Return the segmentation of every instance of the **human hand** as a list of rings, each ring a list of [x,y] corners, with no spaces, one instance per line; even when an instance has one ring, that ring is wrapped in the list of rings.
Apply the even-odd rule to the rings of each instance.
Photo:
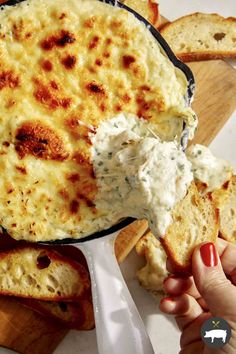
[[[212,353],[217,354],[236,354],[236,251],[236,245],[231,244],[219,238],[216,245],[217,251],[213,243],[206,243],[198,246],[194,251],[192,258],[192,277],[184,278],[172,275],[165,279],[164,284],[164,290],[171,296],[161,299],[160,308],[165,313],[174,315],[177,323],[182,333],[180,341],[181,350],[179,354],[208,354]],[[216,317],[221,317],[227,321],[231,327],[232,331],[232,336],[228,344],[219,349],[215,349],[205,346],[200,335],[200,331],[202,324],[211,316]],[[171,267],[169,263],[168,268]],[[173,271],[173,269],[168,270]]]

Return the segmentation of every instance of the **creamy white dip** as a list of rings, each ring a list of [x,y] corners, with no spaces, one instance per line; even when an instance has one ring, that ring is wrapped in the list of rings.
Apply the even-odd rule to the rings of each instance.
[[[129,216],[137,218],[146,218],[149,222],[150,227],[155,235],[160,236],[164,236],[166,229],[172,222],[171,212],[177,202],[184,197],[190,184],[193,179],[193,175],[191,171],[191,164],[187,159],[185,154],[175,141],[169,142],[164,142],[154,135],[151,124],[134,116],[121,114],[112,119],[101,124],[97,130],[96,135],[92,137],[93,146],[92,149],[92,159],[99,190],[95,201],[98,208],[109,212],[107,219],[114,223],[121,218]]]
[[[229,162],[225,161],[225,160],[214,157],[210,150],[206,147],[199,144],[197,144],[189,147],[186,151],[187,158],[191,162],[192,166],[192,170],[195,180],[205,183],[207,187],[206,191],[212,191],[219,188],[227,181],[232,177],[233,169]]]

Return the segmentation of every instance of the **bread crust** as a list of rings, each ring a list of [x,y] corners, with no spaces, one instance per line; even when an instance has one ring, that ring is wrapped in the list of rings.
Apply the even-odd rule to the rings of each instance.
[[[201,61],[219,59],[224,59],[228,58],[228,59],[232,58],[236,58],[236,51],[234,52],[228,53],[230,52],[224,52],[224,51],[216,53],[212,51],[208,51],[210,52],[204,52],[198,53],[200,52],[182,53],[176,53],[176,56],[181,60],[184,62]]]
[[[173,25],[174,24],[185,21],[186,20],[199,17],[206,16],[210,15],[212,18],[219,20],[226,20],[233,23],[236,23],[236,18],[234,17],[228,17],[226,18],[216,13],[207,14],[199,12],[195,12],[195,13],[188,14],[177,19],[171,22],[168,22],[164,24],[164,25],[160,27],[160,31],[162,35],[165,35],[166,31],[170,28],[168,27],[172,27]]]
[[[83,294],[90,289],[90,281],[89,274],[85,267],[79,263],[73,260],[62,255],[55,251],[50,249],[50,247],[44,247],[37,245],[32,246],[19,246],[14,249],[0,253],[0,265],[5,260],[16,257],[22,257],[22,265],[24,262],[24,254],[31,255],[35,254],[35,251],[38,251],[39,257],[45,257],[50,260],[50,264],[59,263],[65,265],[68,272],[70,268],[72,273],[74,269],[75,273],[70,275],[74,277],[76,273],[76,275],[78,282],[79,280],[78,288],[71,293],[70,292],[62,294],[53,293],[50,296],[46,295],[36,295],[32,293],[35,292],[31,289],[27,291],[27,287],[25,288],[25,292],[17,292],[16,288],[13,290],[7,290],[0,282],[0,294],[4,295],[15,296],[26,298],[37,298],[41,300],[56,301],[60,301],[64,300],[73,301],[80,299]],[[33,269],[24,269],[28,276],[32,276]],[[8,272],[8,276],[11,277],[9,270]],[[38,279],[37,275],[36,277],[37,281]],[[29,284],[28,290],[30,286]]]
[[[191,52],[179,51],[175,51],[176,56],[181,60],[185,62],[197,61],[201,61],[213,59],[236,58],[236,50],[229,49],[224,51],[218,50],[198,50],[196,51],[192,48]],[[205,17],[209,20],[209,27],[210,25],[210,18],[214,21],[218,21],[219,23],[223,23],[236,24],[236,18],[232,17],[225,18],[215,13],[210,14],[206,14],[198,12],[186,15],[172,22],[168,22],[159,28],[160,32],[163,36],[163,37],[168,36],[170,29],[171,29],[180,24],[188,23],[188,21],[197,21]],[[174,38],[171,39],[174,41]]]
[[[39,313],[40,314],[60,323],[64,326],[70,329],[81,330],[92,330],[95,326],[93,307],[91,299],[82,298],[78,301],[74,302],[63,302],[41,301],[34,299],[20,298],[22,299],[17,299],[21,304]],[[54,310],[56,306],[56,311]]]
[[[188,276],[192,274],[191,259],[194,249],[198,244],[206,241],[211,242],[216,242],[218,234],[219,226],[219,210],[217,209],[212,201],[211,193],[208,193],[203,197],[200,196],[194,183],[192,183],[185,198],[176,206],[175,210],[180,207],[181,203],[184,204],[189,192],[193,196],[197,198],[197,204],[200,212],[205,199],[207,204],[211,203],[211,211],[214,215],[213,217],[214,221],[214,225],[210,225],[213,229],[211,235],[208,235],[208,238],[202,240],[202,237],[198,236],[194,243],[189,246],[184,253],[185,253],[185,258],[183,262],[178,261],[178,249],[177,244],[180,248],[182,239],[178,239],[177,233],[171,234],[170,228],[177,222],[174,218],[173,224],[168,228],[165,236],[160,239],[162,245],[171,263],[174,273]],[[191,219],[191,215],[191,214],[187,216]],[[210,224],[213,224],[212,219]]]
[[[227,187],[227,191],[228,193],[225,199],[219,206],[219,211],[220,225],[219,236],[227,241],[234,243],[236,243],[236,238],[227,233],[225,229],[225,225],[223,222],[224,205],[228,202],[227,201],[228,197],[232,197],[235,195],[236,198],[236,193],[234,193],[233,186],[234,185],[236,185],[236,175],[233,175],[231,178]],[[236,214],[236,210],[233,205],[231,205],[232,209]],[[236,230],[232,229],[231,228],[231,232],[233,236]],[[236,217],[235,215],[231,217]]]

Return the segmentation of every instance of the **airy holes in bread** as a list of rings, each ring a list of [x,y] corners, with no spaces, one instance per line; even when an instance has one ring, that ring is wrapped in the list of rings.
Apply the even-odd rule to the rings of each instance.
[[[11,265],[10,264],[9,262],[5,262],[7,263],[2,263],[1,268],[1,270],[4,272],[8,272],[6,271],[10,270]]]
[[[216,41],[219,41],[223,39],[226,35],[225,33],[221,32],[217,33],[216,32],[213,36]]]
[[[20,279],[24,274],[25,276],[25,267],[24,269],[23,265],[18,265],[20,266],[16,266],[14,270],[14,274],[17,279]],[[35,274],[32,275],[35,276]]]
[[[198,40],[198,42],[202,45],[203,45],[203,41],[202,40]]]
[[[26,280],[27,284],[31,286],[34,285],[38,284],[37,283],[35,279],[30,275],[27,275]]]
[[[58,281],[57,280],[54,276],[50,275],[49,274],[47,278],[49,282],[53,288],[57,288],[59,285]]]
[[[48,285],[47,286],[47,290],[50,292],[54,293],[55,291],[55,289]]]
[[[50,258],[44,253],[40,253],[38,257],[37,258],[37,268],[39,269],[43,269],[48,268],[51,262]]]

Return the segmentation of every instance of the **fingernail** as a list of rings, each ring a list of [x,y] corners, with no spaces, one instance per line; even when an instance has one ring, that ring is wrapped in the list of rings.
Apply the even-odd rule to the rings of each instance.
[[[202,260],[205,265],[205,266],[209,267],[213,267],[217,265],[218,261],[217,254],[215,247],[213,243],[206,243],[200,247],[200,252]]]
[[[162,298],[160,301],[160,303],[167,302],[172,302],[175,300],[173,298],[169,297],[164,297],[166,298]]]

